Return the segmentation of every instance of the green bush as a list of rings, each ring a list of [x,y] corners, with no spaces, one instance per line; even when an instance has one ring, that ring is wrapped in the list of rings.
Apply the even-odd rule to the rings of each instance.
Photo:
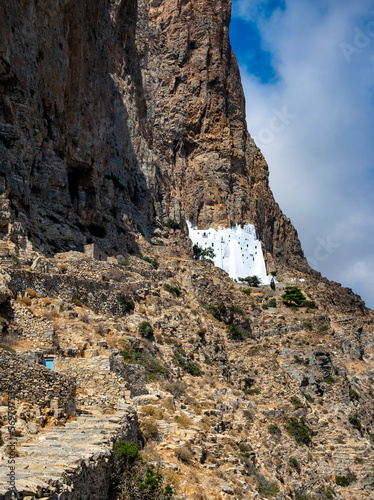
[[[239,325],[231,324],[227,326],[227,332],[231,338],[235,340],[242,341],[249,338],[253,338],[253,335],[248,331]]]
[[[253,276],[249,276],[245,278],[239,278],[239,281],[247,283],[250,286],[258,288],[261,283],[261,279],[257,276],[255,275]]]
[[[82,307],[83,305],[81,301],[77,298],[73,298],[72,301],[72,303],[78,307]]]
[[[269,308],[275,308],[277,307],[277,303],[275,298],[273,298],[269,300],[268,305]]]
[[[9,346],[6,345],[2,343],[0,343],[0,348],[1,348],[9,352],[13,353],[17,352],[14,349]]]
[[[151,338],[153,335],[154,331],[152,326],[149,322],[145,321],[142,321],[138,326],[138,331],[140,335],[146,338]]]
[[[168,219],[168,221],[163,225],[166,227],[176,230],[181,228],[180,224],[176,222],[176,221],[172,219]]]
[[[202,375],[202,371],[200,366],[199,364],[195,362],[189,361],[185,366],[185,371],[194,376],[200,376]]]
[[[303,392],[304,393],[302,393],[306,400],[312,403],[316,402],[315,401],[315,400],[312,396],[308,394]]]
[[[113,444],[113,453],[125,466],[134,464],[138,460],[140,460],[140,456],[139,452],[140,450],[139,446],[132,442],[122,441],[124,440],[119,440]]]
[[[167,283],[163,285],[164,290],[168,292],[174,297],[179,297],[181,292],[180,291],[179,287]]]
[[[290,457],[289,461],[289,465],[297,470],[297,472],[300,472],[301,469],[300,464],[296,458],[294,457]]]
[[[150,263],[154,269],[158,269],[159,268],[159,264],[156,258],[152,258],[144,255],[143,260],[146,262]]]
[[[317,304],[313,301],[305,300],[303,303],[303,307],[305,307],[311,309],[318,309],[318,308]]]
[[[193,250],[194,260],[199,260],[214,259],[215,255],[215,254],[212,247],[204,248],[200,247],[198,244],[194,244],[196,245],[193,245]]]
[[[356,429],[361,432],[362,428],[362,426],[357,414],[352,415],[354,416],[349,416],[348,419],[352,426]]]
[[[324,382],[328,384],[332,384],[335,383],[335,379],[331,376],[328,376],[324,378]]]
[[[246,388],[244,391],[245,394],[248,395],[257,395],[261,393],[260,389],[258,388]]]
[[[284,293],[282,296],[283,302],[287,305],[291,305],[302,306],[306,300],[306,298],[298,287],[294,286],[288,286],[284,288]]]
[[[335,479],[335,483],[339,486],[348,487],[350,483],[349,479],[345,476],[336,476]]]
[[[303,324],[303,328],[308,331],[313,331],[313,324],[312,322],[308,320],[309,321],[304,321]]]
[[[126,300],[121,304],[122,312],[125,314],[132,312],[135,308],[135,306],[134,302],[131,298]]]
[[[300,446],[304,445],[308,445],[311,443],[311,439],[309,430],[298,418],[294,417],[289,417],[291,418],[287,418],[285,425],[285,429],[291,437],[293,437]]]
[[[291,402],[295,407],[296,409],[304,407],[303,406],[303,404],[301,400],[296,396],[292,396],[291,398]]]
[[[256,475],[257,486],[259,494],[265,497],[266,498],[270,498],[276,496],[279,491],[279,487],[274,483],[269,480],[266,479],[262,474],[258,473]]]
[[[359,395],[354,389],[350,388],[349,391],[349,395],[351,400],[356,399],[360,398],[359,397]]]
[[[221,312],[218,308],[218,307],[213,304],[208,304],[206,307],[206,308],[213,316],[213,317],[219,321],[223,321],[222,317]]]
[[[268,432],[273,435],[281,435],[281,430],[276,424],[272,424],[268,426]]]
[[[252,290],[250,289],[243,289],[242,292],[247,295],[249,296],[251,294]]]

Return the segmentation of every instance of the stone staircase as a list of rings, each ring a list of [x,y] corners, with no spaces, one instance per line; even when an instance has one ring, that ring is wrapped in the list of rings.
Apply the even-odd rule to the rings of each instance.
[[[64,426],[44,430],[33,439],[23,438],[15,438],[16,446],[19,456],[15,460],[15,483],[20,498],[26,500],[42,499],[57,500],[104,500],[107,496],[109,485],[109,466],[108,462],[111,452],[112,442],[119,438],[133,441],[137,441],[137,422],[136,413],[131,405],[122,404],[121,409],[112,415],[96,414],[84,414]],[[9,490],[8,473],[8,457],[6,453],[6,443],[0,450],[0,500],[9,500],[14,498]]]

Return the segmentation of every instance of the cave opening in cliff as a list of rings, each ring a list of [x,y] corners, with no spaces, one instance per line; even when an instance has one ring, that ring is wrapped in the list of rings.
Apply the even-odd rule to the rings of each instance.
[[[96,203],[96,190],[94,184],[92,168],[84,164],[77,164],[68,166],[68,187],[70,198],[75,210],[79,211],[82,208],[90,209],[94,208]]]

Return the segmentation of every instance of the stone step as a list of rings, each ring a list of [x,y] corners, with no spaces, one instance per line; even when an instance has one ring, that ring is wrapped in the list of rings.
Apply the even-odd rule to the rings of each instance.
[[[127,423],[126,417],[130,414],[130,409],[122,410],[112,415],[81,415],[73,422],[67,423],[64,427],[44,430],[32,439],[17,443],[17,449],[21,456],[15,458],[16,484],[18,491],[30,497],[41,494],[42,489],[48,495],[54,493],[54,484],[63,484],[66,474],[74,474],[81,467],[87,467],[83,463],[95,463],[102,458],[108,457],[111,452],[111,442]],[[5,453],[2,459],[0,453],[0,500],[8,490],[8,458]]]

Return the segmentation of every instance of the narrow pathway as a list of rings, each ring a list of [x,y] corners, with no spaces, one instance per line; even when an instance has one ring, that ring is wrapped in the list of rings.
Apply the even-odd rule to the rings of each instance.
[[[110,456],[113,441],[117,438],[130,438],[132,433],[136,437],[136,416],[132,406],[127,405],[113,415],[87,414],[79,416],[76,420],[61,427],[43,430],[34,438],[29,439],[21,438],[16,438],[19,455],[15,460],[16,483],[17,491],[29,499],[36,498],[70,499],[81,498],[96,498],[94,491],[86,495],[79,496],[67,494],[69,490],[73,491],[75,482],[79,481],[79,475],[85,475],[86,479],[89,470],[95,471],[97,481],[100,475],[99,470],[107,468],[108,457]],[[0,459],[0,500],[7,500],[10,496],[5,494],[9,491],[8,473],[9,475],[8,458],[5,451]],[[91,483],[87,488],[93,488]]]

